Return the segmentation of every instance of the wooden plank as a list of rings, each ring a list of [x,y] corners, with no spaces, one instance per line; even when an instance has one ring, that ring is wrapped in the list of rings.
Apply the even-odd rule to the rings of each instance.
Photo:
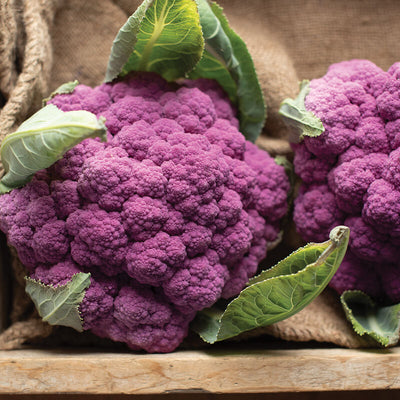
[[[180,351],[170,354],[151,354],[113,353],[77,350],[25,350],[0,352],[0,393],[7,394],[70,394],[76,393],[95,394],[140,394],[195,393],[245,393],[299,392],[400,389],[400,348],[394,348],[387,350],[310,349],[278,350],[234,350]]]
[[[68,394],[59,394],[19,395],[12,394],[8,395],[0,395],[0,400],[395,400],[400,398],[400,392],[396,390],[381,390],[377,391],[338,392],[300,392],[286,393],[237,393],[223,394],[201,393],[192,394],[182,393],[146,395],[124,395],[118,394],[114,395]]]

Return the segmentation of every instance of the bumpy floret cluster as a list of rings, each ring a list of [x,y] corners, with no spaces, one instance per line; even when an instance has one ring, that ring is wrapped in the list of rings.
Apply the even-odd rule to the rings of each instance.
[[[400,63],[394,64],[386,73],[372,63],[364,60],[353,60],[332,65],[325,76],[310,82],[310,90],[305,100],[306,109],[312,112],[322,121],[325,131],[318,137],[306,137],[302,143],[295,146],[295,169],[303,182],[299,195],[295,203],[294,218],[298,229],[305,240],[324,240],[332,227],[341,224],[348,225],[351,229],[349,251],[330,285],[340,292],[349,289],[359,289],[382,301],[393,302],[400,301],[400,171]]]
[[[260,261],[265,257],[268,244],[277,240],[280,228],[280,220],[287,211],[287,195],[289,184],[284,171],[270,156],[245,140],[238,130],[238,121],[226,96],[215,83],[205,80],[187,82],[181,86],[169,84],[157,76],[149,74],[139,74],[119,82],[92,88],[81,85],[76,87],[73,93],[56,96],[51,102],[64,111],[83,109],[106,118],[109,139],[105,143],[92,139],[87,139],[66,153],[63,158],[46,171],[40,171],[25,187],[0,197],[0,228],[7,233],[9,243],[17,249],[20,259],[30,271],[31,277],[53,286],[64,284],[77,272],[91,272],[91,284],[79,308],[86,328],[100,336],[127,343],[133,349],[144,349],[150,352],[168,352],[176,348],[187,334],[188,326],[197,311],[212,305],[216,300],[236,295],[255,272]]]

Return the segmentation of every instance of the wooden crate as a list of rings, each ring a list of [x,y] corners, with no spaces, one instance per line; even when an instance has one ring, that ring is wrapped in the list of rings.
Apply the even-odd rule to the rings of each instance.
[[[128,394],[132,395],[187,394],[281,393],[306,392],[360,391],[400,389],[400,348],[384,350],[354,350],[335,348],[268,349],[244,347],[240,344],[195,351],[183,350],[168,354],[137,354],[126,352],[116,352],[98,351],[91,349],[55,349],[51,350],[35,349],[0,352],[0,394],[48,394],[71,394],[104,395]]]

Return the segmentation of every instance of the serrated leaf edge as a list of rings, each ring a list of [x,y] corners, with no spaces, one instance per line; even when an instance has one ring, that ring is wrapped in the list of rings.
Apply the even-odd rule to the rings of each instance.
[[[372,331],[365,329],[359,322],[358,324],[360,327],[354,325],[353,320],[358,321],[354,315],[352,310],[348,305],[344,298],[348,293],[360,294],[368,301],[368,305],[372,307],[376,307],[377,305],[372,298],[361,290],[347,290],[341,294],[340,299],[343,308],[345,313],[346,318],[352,326],[354,332],[361,336],[367,336],[382,346],[387,347],[394,345],[399,341],[400,325],[400,310],[397,312],[398,316],[398,321],[396,330],[397,334],[397,340],[391,340],[388,336],[386,340],[382,340],[384,336]]]
[[[92,274],[88,273],[79,272],[74,274],[73,274],[70,279],[66,284],[62,285],[55,285],[57,286],[48,285],[44,283],[40,280],[38,279],[34,279],[27,276],[25,276],[23,280],[31,282],[37,285],[52,291],[56,294],[57,293],[57,289],[61,289],[67,287],[71,282],[74,277],[80,274],[85,274],[86,278],[90,279],[91,275]],[[78,304],[76,308],[82,327],[84,322],[79,305]],[[90,282],[89,284],[83,291],[82,296],[82,300],[86,294],[86,290],[90,287]],[[43,321],[47,322],[51,325],[48,321],[43,318],[39,311],[40,310],[37,310],[39,314]],[[79,332],[83,332],[83,328],[79,331]],[[28,295],[30,298],[29,294]]]

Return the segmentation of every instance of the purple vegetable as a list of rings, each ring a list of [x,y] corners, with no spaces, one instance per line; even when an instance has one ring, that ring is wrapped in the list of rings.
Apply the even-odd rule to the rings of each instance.
[[[400,296],[400,208],[400,63],[396,63],[386,73],[367,60],[353,60],[332,65],[325,76],[310,82],[309,91],[305,98],[305,109],[321,120],[325,131],[317,137],[305,136],[301,143],[293,145],[295,153],[294,163],[296,172],[303,181],[298,197],[295,201],[294,218],[298,231],[306,241],[322,241],[334,226],[342,224],[349,226],[351,231],[349,249],[342,265],[332,280],[330,285],[340,293],[349,289],[359,289],[384,302],[400,302]]]
[[[280,221],[287,211],[288,180],[283,167],[277,165],[269,155],[244,139],[239,131],[235,112],[222,90],[212,81],[203,80],[186,82],[182,85],[170,84],[153,74],[137,74],[124,80],[91,88],[81,85],[77,86],[72,94],[57,95],[51,102],[64,111],[83,109],[106,118],[108,141],[103,143],[95,139],[87,139],[67,152],[63,158],[47,170],[41,171],[25,186],[0,197],[0,227],[8,236],[9,244],[15,247],[21,260],[29,270],[31,277],[54,286],[65,284],[77,272],[91,272],[91,284],[80,307],[84,328],[100,336],[127,343],[133,349],[144,349],[150,352],[168,352],[176,348],[187,334],[188,325],[198,311],[213,304],[220,298],[229,298],[238,294],[266,254],[268,245],[277,239],[280,229]]]

